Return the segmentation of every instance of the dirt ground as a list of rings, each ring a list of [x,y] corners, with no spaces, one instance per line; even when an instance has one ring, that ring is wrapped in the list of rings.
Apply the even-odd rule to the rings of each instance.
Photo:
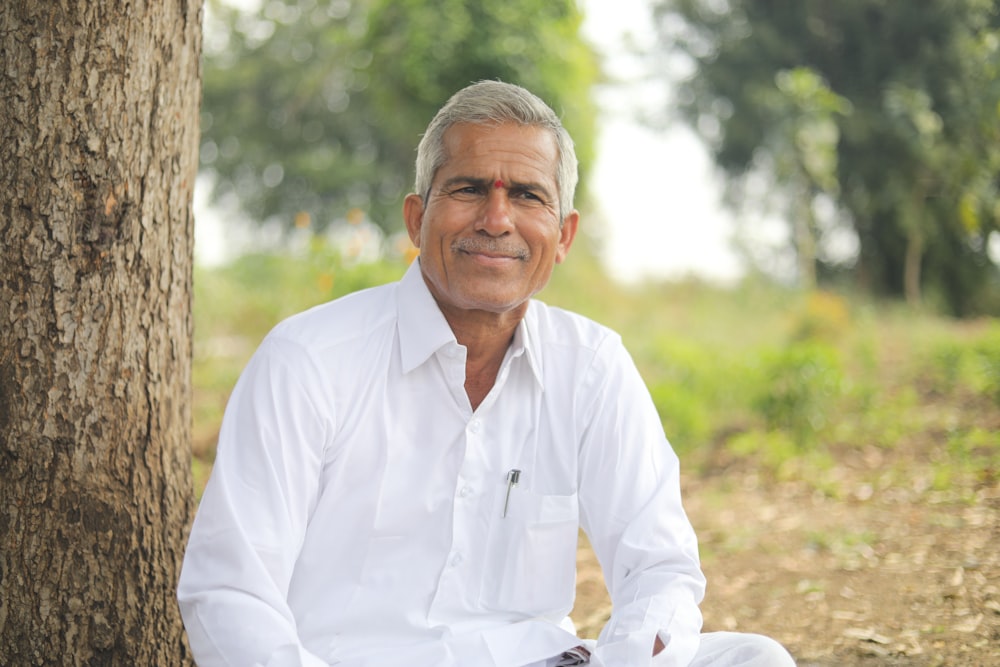
[[[901,666],[1000,666],[1000,470],[981,468],[969,475],[952,474],[942,481],[933,438],[926,438],[917,448],[851,450],[834,455],[836,463],[816,481],[803,472],[788,482],[761,473],[750,462],[721,460],[684,480],[687,511],[699,534],[704,568],[709,584],[703,608],[706,630],[756,631],[775,637],[791,650],[800,667]],[[586,544],[580,549],[578,597],[574,618],[584,636],[596,636],[611,611],[596,561]]]

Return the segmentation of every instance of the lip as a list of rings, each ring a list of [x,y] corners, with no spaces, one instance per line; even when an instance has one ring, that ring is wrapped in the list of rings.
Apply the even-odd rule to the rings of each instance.
[[[499,266],[508,264],[514,262],[520,261],[520,257],[509,255],[479,251],[465,250],[460,251],[478,263],[490,266]]]
[[[517,256],[508,254],[477,250],[463,250],[468,254],[498,259],[517,259]]]

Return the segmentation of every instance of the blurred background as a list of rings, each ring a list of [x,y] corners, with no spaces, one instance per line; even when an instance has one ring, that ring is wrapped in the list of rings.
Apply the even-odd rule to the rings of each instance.
[[[834,10],[819,2],[777,4],[645,0],[475,3],[242,0],[237,7],[216,1],[207,5],[199,257],[216,262],[246,247],[234,234],[270,247],[295,227],[320,232],[363,222],[381,231],[390,250],[398,233],[400,201],[410,188],[415,143],[432,114],[451,93],[471,81],[494,77],[524,84],[559,109],[578,144],[584,181],[579,203],[601,264],[619,281],[690,274],[732,282],[752,270],[806,287],[837,280],[877,295],[899,297],[956,315],[997,314],[1000,243],[997,172],[999,163],[996,9],[991,2],[929,3],[918,10],[860,1]]]
[[[540,298],[591,316],[621,332],[652,392],[668,435],[684,461],[688,503],[711,584],[705,606],[706,628],[766,631],[788,644],[803,665],[1000,664],[1000,222],[1000,3],[982,0],[929,0],[919,3],[805,0],[508,0],[499,4],[464,0],[208,0],[205,17],[201,166],[196,196],[195,345],[195,471],[199,489],[210,472],[222,409],[239,372],[267,330],[286,315],[354,290],[397,279],[416,254],[401,230],[400,201],[411,189],[416,143],[433,114],[454,91],[475,80],[497,78],[526,86],[551,104],[576,140],[583,181],[577,198],[584,234]],[[596,635],[610,611],[598,568],[583,541],[576,618],[583,634]]]

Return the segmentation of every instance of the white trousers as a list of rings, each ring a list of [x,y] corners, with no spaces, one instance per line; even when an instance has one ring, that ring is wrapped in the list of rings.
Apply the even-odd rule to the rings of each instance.
[[[701,634],[699,650],[688,667],[795,667],[795,661],[784,647],[776,641],[763,635],[731,632],[712,632]],[[525,666],[526,667],[553,667],[559,663],[559,657]],[[653,656],[652,667],[657,667],[665,662]],[[593,648],[593,642],[587,642],[589,648]]]
[[[755,634],[728,632],[714,632],[701,634],[699,650],[689,667],[795,667],[795,661],[785,648],[778,642],[766,636]],[[655,657],[652,664],[656,667],[657,663]]]

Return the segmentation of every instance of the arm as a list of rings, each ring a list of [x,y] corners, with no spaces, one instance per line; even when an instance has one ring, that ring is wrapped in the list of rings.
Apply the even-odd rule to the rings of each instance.
[[[687,665],[697,650],[701,625],[700,601],[706,585],[699,565],[696,538],[681,504],[678,460],[664,436],[660,420],[638,371],[616,337],[599,349],[586,395],[591,406],[580,413],[591,416],[584,431],[581,449],[580,489],[583,525],[601,563],[614,610],[599,639],[595,656],[606,666],[648,666],[659,641],[662,645],[657,665]]]
[[[323,446],[329,431],[302,382],[312,371],[304,352],[292,344],[266,339],[242,375],[227,406],[212,474],[199,508],[186,551],[178,591],[181,611],[195,658],[200,666],[223,665],[300,666],[319,667],[325,663],[301,647],[293,614],[286,601],[287,590],[317,492]]]

